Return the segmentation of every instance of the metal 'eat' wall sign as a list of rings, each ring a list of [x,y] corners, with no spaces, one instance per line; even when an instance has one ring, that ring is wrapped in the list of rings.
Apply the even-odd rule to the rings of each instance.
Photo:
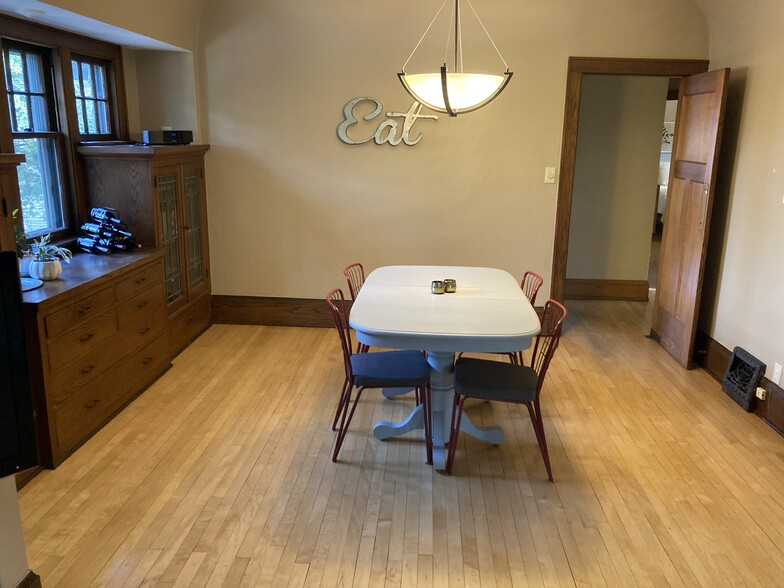
[[[337,128],[337,134],[341,141],[350,145],[357,145],[367,143],[373,140],[378,146],[387,143],[392,146],[396,146],[402,143],[409,146],[416,145],[423,138],[421,133],[412,138],[412,129],[416,121],[420,119],[439,120],[437,115],[424,115],[420,114],[422,107],[420,103],[414,101],[407,112],[386,112],[386,118],[381,120],[373,134],[362,139],[353,139],[348,136],[348,128],[358,122],[353,112],[356,105],[366,101],[375,105],[373,112],[363,116],[363,120],[370,121],[377,118],[383,110],[382,105],[378,100],[370,97],[355,97],[345,104],[343,111],[344,119]],[[402,128],[399,122],[397,118],[402,118]]]

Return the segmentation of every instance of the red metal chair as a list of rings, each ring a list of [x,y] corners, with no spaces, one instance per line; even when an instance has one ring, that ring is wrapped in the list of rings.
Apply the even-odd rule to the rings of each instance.
[[[338,428],[332,459],[336,461],[362,392],[369,388],[413,388],[417,390],[417,397],[423,405],[427,463],[432,463],[432,420],[430,398],[430,368],[422,352],[411,350],[364,353],[352,353],[348,322],[343,293],[339,288],[327,293],[326,300],[330,307],[340,339],[344,362],[345,378],[333,422],[332,429]],[[358,389],[352,402],[352,391]]]
[[[553,480],[540,407],[540,394],[547,370],[559,343],[563,322],[567,314],[566,309],[559,303],[550,299],[545,305],[541,330],[535,341],[530,367],[528,366],[475,358],[460,358],[455,364],[455,393],[451,424],[449,448],[446,466],[447,474],[452,472],[465,400],[469,398],[523,404],[528,408],[529,413],[550,481]]]
[[[343,268],[343,273],[347,283],[352,302],[356,300],[358,294],[365,281],[365,274],[364,269],[361,263],[357,262],[349,265]],[[365,353],[369,350],[369,346],[363,344],[358,341],[356,347],[358,353]]]
[[[532,306],[534,306],[538,292],[544,281],[541,275],[530,270],[525,272],[521,281],[521,288],[524,294],[527,298]],[[524,365],[523,350],[516,351],[507,354],[511,362],[520,365]]]
[[[365,274],[364,269],[361,263],[354,263],[347,266],[343,269],[343,273],[347,281],[349,292],[350,292],[352,301],[356,300],[358,294],[365,281]]]
[[[530,270],[525,272],[521,282],[521,288],[528,299],[532,306],[535,305],[535,302],[537,294],[544,281],[541,275]]]

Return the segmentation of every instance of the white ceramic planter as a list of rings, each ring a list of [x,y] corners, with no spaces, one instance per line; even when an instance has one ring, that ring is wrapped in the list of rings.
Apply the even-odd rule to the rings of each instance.
[[[19,267],[20,277],[29,277],[29,267],[32,260],[32,256],[26,253],[19,261]]]
[[[56,260],[52,261],[46,261],[42,262],[38,261],[31,261],[30,264],[29,271],[30,277],[39,279],[45,281],[58,279],[62,272],[62,266],[60,260]]]

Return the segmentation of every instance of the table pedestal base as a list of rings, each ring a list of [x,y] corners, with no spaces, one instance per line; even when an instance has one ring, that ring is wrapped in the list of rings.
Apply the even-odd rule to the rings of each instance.
[[[454,352],[427,352],[428,362],[431,367],[431,382],[433,421],[433,464],[436,470],[444,470],[446,459],[446,448],[448,444],[454,393]],[[411,431],[424,428],[423,406],[419,405],[401,422],[378,421],[375,425],[373,431],[375,437],[380,440],[401,436]],[[504,440],[504,430],[498,426],[484,427],[476,425],[465,412],[461,422],[461,432],[497,445]]]

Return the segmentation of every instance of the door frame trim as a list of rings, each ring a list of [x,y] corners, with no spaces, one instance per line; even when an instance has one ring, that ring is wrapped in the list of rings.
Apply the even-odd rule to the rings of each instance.
[[[604,58],[596,57],[569,57],[568,69],[558,191],[551,277],[551,297],[563,303],[565,286],[569,236],[577,149],[577,140],[582,80],[583,75],[593,74],[674,77],[683,77],[708,71],[709,60]]]

